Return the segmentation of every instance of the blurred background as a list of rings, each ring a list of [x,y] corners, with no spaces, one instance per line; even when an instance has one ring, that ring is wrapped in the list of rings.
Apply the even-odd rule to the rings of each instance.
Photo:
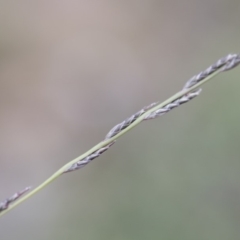
[[[64,164],[83,153],[103,139],[110,128],[152,102],[165,100],[180,89],[188,79],[229,53],[240,52],[240,2],[236,0],[148,1],[72,0],[24,0],[20,1],[2,0],[0,4],[0,199],[2,200],[29,185],[35,187]],[[0,239],[49,240],[81,239],[94,240],[123,240],[160,239],[209,240],[240,239],[240,129],[239,125],[240,115],[239,103],[240,69],[236,69],[222,74],[206,85],[200,97],[160,118],[143,123],[124,136],[107,152],[83,169],[65,175],[0,219]]]

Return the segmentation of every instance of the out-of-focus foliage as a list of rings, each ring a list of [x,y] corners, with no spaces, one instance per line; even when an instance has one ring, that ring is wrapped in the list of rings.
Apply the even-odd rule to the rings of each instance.
[[[76,1],[70,0],[52,1],[16,1],[2,0],[0,4],[0,187],[0,200],[29,185],[36,186],[65,163],[79,155],[102,139],[112,126],[153,101],[165,99],[180,89],[186,80],[229,52],[239,52],[240,2],[236,0],[168,1],[124,1],[95,0]],[[144,123],[123,137],[107,152],[84,169],[65,175],[32,198],[0,219],[0,239],[43,239],[134,240],[149,239],[220,240],[240,238],[240,173],[240,128],[239,124],[240,116],[239,101],[240,69],[219,76],[207,85],[200,97],[159,119]]]

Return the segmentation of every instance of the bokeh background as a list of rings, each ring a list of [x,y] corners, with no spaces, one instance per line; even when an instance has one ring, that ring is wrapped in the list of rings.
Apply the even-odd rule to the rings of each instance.
[[[240,51],[240,2],[236,0],[197,0],[149,1],[71,0],[25,0],[19,1],[1,0],[0,8],[0,196],[2,200],[28,185],[36,186],[44,180],[65,163],[78,156],[103,139],[110,128],[151,102],[164,100],[179,90],[189,78],[227,54]],[[0,240],[31,239],[59,240],[72,239],[103,240],[180,239],[189,240],[240,239],[240,126],[239,90],[240,84],[240,68],[230,72],[222,74],[206,85],[200,97],[156,120],[143,123],[121,138],[110,150],[83,169],[63,176],[33,197],[0,219]]]

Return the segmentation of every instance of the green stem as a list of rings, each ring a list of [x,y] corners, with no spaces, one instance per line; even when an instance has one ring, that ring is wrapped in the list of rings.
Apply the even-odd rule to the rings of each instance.
[[[80,156],[67,163],[67,164],[62,167],[46,180],[37,187],[13,203],[5,210],[0,213],[0,217],[20,204],[38,192],[49,184],[56,179],[66,170],[75,163],[83,159],[97,150],[107,145],[127,132],[139,124],[145,117],[146,116],[155,111],[180,98],[186,94],[196,89],[214,77],[222,71],[222,68],[221,68],[198,83],[191,87],[185,90],[183,90],[177,93],[163,102],[150,109],[147,111],[126,128],[111,138],[103,141],[99,143],[89,150]]]

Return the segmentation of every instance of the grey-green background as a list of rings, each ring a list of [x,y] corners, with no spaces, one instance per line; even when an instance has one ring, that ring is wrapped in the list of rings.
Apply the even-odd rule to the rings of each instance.
[[[240,51],[240,4],[239,0],[163,1],[123,0],[119,1],[101,0],[47,0],[23,1],[1,0],[0,5],[0,199],[4,200],[8,196],[28,185],[36,186],[64,164],[87,150],[101,140],[111,127],[151,102],[164,100],[179,90],[189,78],[228,53]],[[206,85],[200,97],[156,120],[143,123],[120,139],[109,151],[80,171],[65,175],[0,219],[0,239],[49,240],[81,239],[94,240],[140,240],[144,239],[185,240],[211,240],[240,239],[240,110],[239,106],[240,68],[222,74]]]

